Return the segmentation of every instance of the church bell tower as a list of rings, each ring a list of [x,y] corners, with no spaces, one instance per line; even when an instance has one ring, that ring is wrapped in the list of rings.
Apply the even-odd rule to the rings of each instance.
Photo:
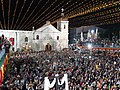
[[[69,22],[70,21],[66,20],[63,19],[64,15],[64,9],[62,7],[61,12],[62,10],[61,16],[61,20],[57,22],[57,28],[60,32],[61,30],[61,36],[62,40],[63,48],[68,48],[68,30]]]

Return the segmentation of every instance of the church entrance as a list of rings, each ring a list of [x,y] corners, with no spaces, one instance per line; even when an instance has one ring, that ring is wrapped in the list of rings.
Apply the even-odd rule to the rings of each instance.
[[[48,43],[47,44],[45,47],[45,51],[51,51],[52,50],[52,46]]]

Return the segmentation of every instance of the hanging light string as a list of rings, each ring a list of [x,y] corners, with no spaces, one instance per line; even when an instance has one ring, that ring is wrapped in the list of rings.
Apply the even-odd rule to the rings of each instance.
[[[60,18],[61,17],[60,14],[61,12],[57,13],[59,11],[59,9],[61,10],[62,9],[62,7],[64,7],[69,4],[71,1],[70,1],[64,4],[63,6],[51,14],[49,14],[49,13],[39,20],[35,25],[38,25],[41,24],[41,22],[47,21],[46,20],[53,21],[51,19],[56,17],[56,18]],[[56,12],[57,14],[55,14]],[[52,15],[54,16],[52,17]],[[74,5],[74,4],[71,4]],[[61,5],[59,4],[59,5]],[[49,15],[47,16],[47,15]],[[45,17],[46,16],[46,18]],[[69,6],[68,6],[69,7]],[[55,8],[54,8],[55,9]],[[54,15],[55,14],[55,15]],[[51,17],[51,18],[50,17]]]
[[[102,5],[99,5],[95,7],[91,8],[90,9],[83,12],[78,11],[80,10],[73,12],[75,13],[71,13],[67,15],[62,19],[64,20],[65,19],[72,18],[77,16],[84,15],[88,13],[94,12],[100,10],[104,8],[112,7],[112,5],[114,5],[120,2],[120,1],[117,1],[112,3],[106,4],[106,3]],[[60,21],[60,19],[58,19],[52,22],[53,23],[54,23],[58,21]]]
[[[92,2],[91,1],[87,2],[87,0],[84,1],[82,1],[79,5],[77,1],[75,3],[76,5],[72,8],[68,9],[65,13],[66,14],[74,12],[76,9],[80,8],[80,10],[83,10],[87,7],[91,5],[88,5]],[[86,2],[88,3],[85,3]],[[71,7],[72,7],[72,6],[71,5]],[[84,7],[85,7],[85,8],[84,9]]]
[[[0,24],[2,30],[3,29],[2,20],[0,20]],[[1,11],[1,13],[2,13],[2,12]]]
[[[41,22],[48,20],[50,21],[50,19],[51,19],[58,16],[58,17],[62,17],[60,15],[61,12],[57,13],[58,11],[62,9],[62,7],[64,7],[65,5],[68,5],[73,0],[69,1],[66,3],[61,7],[55,11],[54,11],[56,8],[52,9],[50,13],[48,13],[43,17],[38,22],[37,24],[41,23]],[[53,13],[51,13],[52,11],[54,11]],[[59,8],[60,4],[58,5]],[[51,14],[50,14],[51,13]],[[55,14],[56,13],[56,14]],[[55,14],[55,15],[54,14]],[[54,16],[53,16],[54,15]],[[45,16],[46,16],[46,17]],[[53,17],[52,16],[53,16]],[[51,18],[50,17],[51,17]],[[50,18],[50,19],[49,19]]]
[[[87,23],[87,19],[85,23],[84,21],[82,24],[95,22],[99,22],[97,23],[104,21],[104,22],[107,21],[109,22],[109,20],[114,20],[116,18],[120,17],[120,13],[117,13],[113,16],[108,15],[108,17],[103,17],[102,19],[102,17],[96,20],[92,19],[90,21],[89,19]]]
[[[74,13],[69,14],[71,15],[66,15],[65,19],[66,18],[69,18],[67,17],[71,18],[82,15],[87,14],[93,12],[98,11],[102,9],[106,8],[110,7],[109,8],[116,4],[120,2],[120,1],[117,1],[112,3],[108,4],[110,3],[106,4],[107,3],[100,5],[99,5],[95,7],[91,8],[90,9],[83,12],[76,11],[78,12]]]
[[[50,11],[49,13],[45,14],[45,16],[41,18],[40,20],[37,20],[37,19],[39,19],[40,16],[42,16],[46,11],[49,10],[51,6],[52,7],[58,1],[57,0],[48,7],[38,18],[36,18],[36,20],[34,22],[37,21],[36,23],[31,23],[31,26],[32,24],[36,25],[37,22],[41,21],[43,18],[45,18],[47,15],[50,15],[51,16],[53,13],[56,13],[60,8],[55,11],[54,10],[61,5],[61,3],[63,3],[64,2],[64,0],[58,5],[59,5]],[[26,28],[30,26],[30,25],[28,26]],[[50,13],[52,13],[51,15]],[[53,12],[54,11],[54,12]],[[53,12],[53,13],[52,13]],[[49,16],[48,16],[49,17]]]
[[[64,3],[64,0],[60,4],[58,4],[58,6],[55,7],[54,9],[51,10],[49,13],[47,13],[47,15],[45,15],[43,18],[45,18],[45,16],[47,16],[47,15],[52,15],[50,13],[54,14],[53,13],[56,13],[58,10],[62,8],[57,9],[61,5]],[[37,21],[38,18],[37,19],[36,18],[34,22],[32,22],[30,25],[24,28],[27,28],[30,27],[34,23],[34,27],[36,25],[37,22],[41,21],[41,19]],[[46,10],[49,10],[50,7],[52,7],[54,5],[54,3],[51,4]],[[42,14],[46,12],[45,11],[40,15],[39,18]],[[57,9],[56,11],[54,11],[55,9]],[[35,24],[34,22],[37,21]],[[52,13],[53,10],[54,12]],[[47,17],[46,17],[47,18]]]
[[[13,27],[14,30],[16,26],[20,17],[24,7],[26,2],[26,0],[24,0],[24,1],[21,8],[19,13],[18,16],[18,17],[14,26]]]
[[[16,12],[18,5],[19,0],[16,1],[16,2],[14,11],[13,16],[11,27],[12,30],[13,28],[14,21],[16,13]]]
[[[120,7],[116,7],[118,8],[114,8],[110,10],[101,12],[99,13],[97,13],[93,15],[84,16],[84,19],[83,17],[79,19],[78,18],[75,20],[76,19],[71,20],[71,23],[74,22],[74,24],[77,23],[76,20],[78,21],[82,21],[85,20],[83,21],[87,20],[91,21],[89,20],[95,20],[95,19],[99,20],[104,18],[104,19],[108,17],[112,17],[120,12]],[[88,18],[88,16],[89,16],[89,17]]]
[[[82,2],[79,5],[78,2],[74,2],[74,4],[71,5],[68,5],[72,7],[72,6],[75,6],[77,9],[78,5],[80,6],[82,6],[83,3],[85,3],[86,1]],[[50,18],[51,21],[54,21],[56,18],[59,18],[59,16],[57,15],[52,17],[52,18]],[[54,18],[53,20],[51,20],[52,18]],[[67,7],[67,10],[69,7]],[[88,5],[88,3],[86,5]],[[54,17],[56,17],[55,19]],[[65,12],[66,13],[67,11]],[[58,16],[58,17],[55,16]],[[77,4],[75,5],[75,4]],[[90,3],[90,2],[89,2]],[[76,7],[77,6],[77,7]]]
[[[11,0],[9,0],[9,2],[8,6],[9,4],[8,9],[8,31],[10,29],[9,26],[10,14],[10,10]]]
[[[96,18],[92,19],[89,19],[89,22],[97,22],[97,21],[109,19],[115,17],[119,17],[120,16],[120,12],[118,13],[118,12],[110,15],[106,15],[102,17],[99,17],[95,19]]]
[[[36,9],[37,9],[39,5],[42,0],[39,0],[39,2],[37,4],[28,17],[25,21],[25,23],[24,21],[20,28],[21,30],[23,26],[26,26],[24,25],[34,13]]]
[[[102,20],[101,20],[96,23],[100,23],[103,22],[101,23],[108,22],[113,22],[118,19],[120,19],[120,15],[118,15],[118,16],[105,19],[104,21]]]
[[[3,29],[3,27],[1,21],[0,22],[1,29]]]
[[[92,5],[91,6],[92,1],[87,2],[89,3],[83,4],[87,1],[83,2],[82,1],[81,5],[77,4],[75,7],[77,8],[72,8],[68,9],[65,13],[65,15],[69,14],[74,13],[79,10],[79,12],[85,12],[83,11],[90,9],[86,7],[91,7]],[[76,1],[76,3],[77,3],[77,2]]]
[[[99,22],[101,21],[94,23],[93,24],[98,26],[99,25],[103,25],[112,24],[119,23],[120,21],[120,17],[114,17],[116,18],[106,20],[103,22],[104,21]]]
[[[45,22],[46,18],[47,20],[52,21],[51,19],[55,17],[55,18],[60,18],[61,16],[60,16],[60,13],[58,13],[56,15],[53,15],[54,13],[56,13],[58,10],[54,12],[52,14],[49,14],[49,13],[42,18],[37,22],[35,24],[36,26],[42,23],[42,22]],[[73,1],[72,0],[67,2],[67,3],[64,4],[61,8],[59,8],[61,11],[62,7],[64,7]],[[81,5],[81,4],[78,4],[78,2],[77,3],[75,2],[71,6],[76,6],[75,4]],[[69,6],[67,8],[69,8]],[[53,15],[53,17],[51,17]],[[47,16],[47,15],[49,15]],[[60,5],[60,4],[59,4]],[[46,17],[45,16],[46,16]],[[50,17],[51,17],[51,18]],[[49,19],[50,18],[50,19]],[[43,20],[42,20],[43,19]]]
[[[44,12],[50,8],[53,4],[56,3],[57,0],[50,5],[49,8],[45,9],[45,11],[43,12],[42,14],[40,14],[40,16],[36,20],[42,15]],[[31,25],[33,24],[33,22],[31,22]],[[34,21],[35,22],[35,21]],[[21,27],[22,27],[22,26]]]
[[[28,8],[27,9],[26,13],[25,14],[20,22],[16,28],[17,29],[19,29],[19,27],[22,23],[25,18],[26,14],[28,13],[30,9],[32,4],[33,4],[34,0],[32,0]]]
[[[51,19],[50,17],[50,21],[53,21],[59,18],[60,18],[59,13],[57,14],[59,15],[54,15]],[[76,1],[74,4],[70,5],[71,7],[75,5],[76,7],[75,3],[76,5]],[[80,5],[82,4],[77,4]],[[69,7],[68,6],[68,8],[69,8]]]
[[[58,6],[51,10],[48,14],[47,12],[47,15],[46,14],[43,18],[46,16],[51,14],[50,13],[56,9],[57,9],[57,7],[59,7],[63,2],[64,4],[64,0],[59,4],[58,5]],[[34,22],[36,21],[39,22],[41,19],[37,21],[38,18],[44,13],[46,12],[46,10],[47,10],[55,4],[55,2],[51,4],[41,15],[36,19],[35,20]],[[32,22],[29,26],[26,27],[26,28],[30,26],[32,24],[33,24]],[[54,13],[58,11],[60,8],[59,9],[54,12]],[[37,24],[33,23],[35,24],[35,25]],[[58,0],[56,0],[56,1],[57,1]]]
[[[4,4],[3,0],[1,0],[2,7],[3,19],[3,23],[4,29],[6,29],[6,25],[4,12]]]
[[[106,11],[107,10],[100,12],[96,13],[93,15],[94,14],[89,15],[79,18],[72,19],[71,22],[74,22],[76,20],[81,20],[86,19],[97,18],[105,15],[112,14],[113,14],[120,11],[120,7],[118,5],[117,7]]]
[[[73,23],[72,25],[74,26],[75,24],[80,23],[81,25],[84,25],[86,21],[86,24],[89,23],[91,24],[92,22],[97,22],[101,20],[103,20],[103,21],[108,18],[117,17],[120,15],[120,8],[118,6],[116,6],[117,8],[115,8],[113,7],[113,9],[107,11],[103,11],[103,12],[97,13],[93,15],[87,16],[83,18],[83,17],[81,19],[76,19],[77,21],[74,20],[70,20],[72,24]],[[84,23],[81,23],[82,22],[84,21]],[[74,23],[73,22],[74,22]]]
[[[78,2],[77,3],[76,1],[77,5],[79,5]],[[55,17],[58,16],[57,14]],[[47,18],[50,16],[46,17]],[[74,5],[73,3],[72,5]],[[41,19],[39,20],[41,21]],[[75,6],[76,6],[76,5],[75,4]],[[50,15],[51,15],[51,14],[50,13]],[[53,17],[52,16],[52,18],[53,18]],[[40,22],[40,23],[41,23],[42,22]]]
[[[84,25],[98,25],[111,24],[120,22],[120,14],[119,16],[106,19],[104,21],[102,20],[96,22],[92,22],[86,23],[84,22],[80,23],[75,24],[78,25],[78,26],[83,24]]]
[[[33,22],[37,19],[35,19],[36,17],[43,9],[47,4],[49,1],[50,0],[48,0],[43,7],[39,10],[37,14],[32,18],[31,19],[28,23],[28,24],[32,24],[30,23]],[[37,18],[38,18],[38,17],[37,16]]]

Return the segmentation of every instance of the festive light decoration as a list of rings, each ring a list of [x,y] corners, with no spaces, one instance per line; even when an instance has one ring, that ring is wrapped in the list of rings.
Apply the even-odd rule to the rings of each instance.
[[[13,29],[13,26],[15,17],[18,4],[18,0],[17,0],[15,6],[14,13],[13,14],[13,18],[11,26],[10,30],[11,29]]]
[[[38,28],[44,24],[45,24],[46,21],[50,21],[52,25],[53,24],[56,23],[56,22],[61,20],[61,13],[61,9],[64,8],[64,17],[62,17],[63,20],[69,19],[70,23],[71,27],[78,26],[84,25],[82,26],[89,25],[101,25],[110,24],[119,23],[119,19],[118,21],[120,14],[120,0],[88,0],[75,0],[53,0],[55,1],[47,0],[14,0],[16,1],[10,0],[1,0],[1,4],[0,2],[1,7],[0,10],[2,11],[1,13],[1,17],[0,28],[3,29],[20,29],[31,30],[32,27]],[[14,6],[13,4],[14,1]]]
[[[26,0],[24,0],[24,2],[21,8],[20,12],[16,21],[16,23],[13,28],[14,29],[15,28],[17,23],[18,23],[19,18],[25,5]]]
[[[16,27],[17,30],[19,26],[20,26],[24,19],[27,13],[30,9],[31,5],[32,5],[34,0],[32,0],[25,14],[19,24],[18,27]]]
[[[40,9],[39,12],[29,21],[29,25],[31,23],[31,21],[33,22],[35,22],[35,20],[38,20],[39,19],[39,16],[37,17],[38,14],[39,14],[39,12],[41,12],[44,7],[47,5],[48,2],[49,2],[49,0],[47,0],[47,2],[45,3],[45,5]],[[37,17],[36,19],[34,18]],[[35,20],[34,20],[35,19]]]
[[[57,5],[59,6],[57,6],[48,13],[47,14],[49,18],[51,15],[51,13],[50,15],[51,11],[55,10],[55,9],[61,5],[64,1],[64,0],[59,4]],[[34,22],[37,21],[38,18],[44,13],[46,13],[44,12],[50,8],[50,7],[54,5],[55,2],[54,2],[41,14],[36,20],[35,18]],[[58,10],[54,12],[55,13],[59,11]],[[38,21],[39,22],[41,19]],[[59,9],[61,9],[60,7]],[[58,0],[56,0],[56,1],[57,1]],[[46,15],[45,14],[45,16],[46,16]],[[47,20],[46,19],[46,21],[47,21]],[[31,24],[32,24],[32,23],[31,22]],[[29,27],[29,26],[28,25],[28,27]],[[52,13],[52,14],[53,14],[53,13]]]
[[[39,0],[38,4],[36,6],[30,14],[29,16],[20,28],[23,27],[23,26],[29,19],[35,11],[39,5],[41,1],[42,0]]]
[[[11,0],[9,0],[8,4],[9,2],[8,7],[8,27],[7,25],[9,31],[9,26],[10,14],[10,6]]]
[[[3,25],[6,30],[6,23],[5,25],[6,21],[5,23],[4,11],[4,5],[2,4],[4,4],[3,0],[1,0],[2,8],[3,19],[4,25]]]

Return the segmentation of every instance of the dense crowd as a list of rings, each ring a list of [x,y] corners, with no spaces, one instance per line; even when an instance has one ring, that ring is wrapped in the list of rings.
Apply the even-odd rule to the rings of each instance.
[[[98,46],[99,45],[102,47],[120,47],[120,39],[117,39],[113,38],[112,40],[108,39],[100,39],[96,40],[95,44],[96,42]]]
[[[115,39],[113,38],[112,40],[108,39],[104,39],[99,38],[95,39],[94,39],[90,41],[90,40],[81,41],[80,39],[76,42],[77,43],[73,45],[72,43],[70,46],[70,47],[74,46],[72,47],[75,48],[74,45],[79,44],[77,45],[83,46],[87,46],[89,42],[90,43],[91,43],[93,47],[109,47],[116,48],[120,48],[120,39]]]
[[[61,75],[65,73],[69,74],[68,75],[69,90],[115,90],[119,90],[120,86],[120,53],[118,52],[101,52],[99,53],[94,51],[92,52],[92,56],[93,57],[89,58],[89,54],[85,52],[83,53],[73,52],[75,51],[69,50],[65,50],[60,52],[56,51],[44,52],[46,51],[32,52],[22,52],[16,53],[10,58],[8,66],[8,70],[6,73],[3,83],[2,89],[5,90],[43,90],[44,78],[45,76],[49,77],[50,81],[53,80],[51,77],[55,77],[53,76],[57,73]],[[59,90],[64,90],[64,85],[61,87],[59,87]],[[55,90],[55,86],[54,88],[50,89],[51,90]]]

